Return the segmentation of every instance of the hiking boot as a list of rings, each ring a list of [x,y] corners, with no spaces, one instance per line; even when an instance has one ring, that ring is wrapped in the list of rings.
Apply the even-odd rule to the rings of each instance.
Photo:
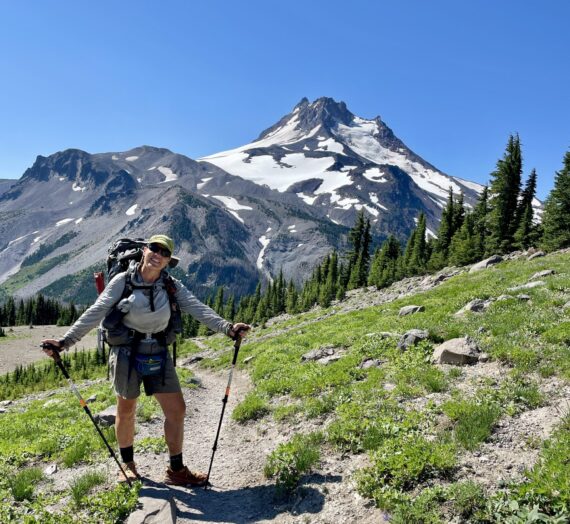
[[[196,487],[205,486],[207,477],[206,473],[198,472],[191,472],[185,465],[182,470],[174,471],[169,467],[166,472],[166,477],[165,482],[166,484],[182,486],[192,486]]]
[[[126,474],[126,478],[122,472],[119,472],[119,482],[127,482],[127,479],[133,482],[142,478],[137,471],[135,461],[131,461],[123,464],[123,469]]]

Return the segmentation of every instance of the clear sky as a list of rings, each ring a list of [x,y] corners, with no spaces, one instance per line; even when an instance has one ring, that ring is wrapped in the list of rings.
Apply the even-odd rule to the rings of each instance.
[[[292,109],[304,95],[311,101],[324,95],[345,101],[350,111],[366,119],[379,115],[411,149],[445,173],[486,184],[512,133],[519,133],[523,149],[524,177],[534,168],[538,169],[538,198],[544,198],[552,187],[555,171],[561,169],[563,156],[570,147],[570,0],[312,0],[280,2],[251,0],[114,0],[24,0],[0,2],[0,178],[19,178],[40,153],[45,156],[67,148],[78,148],[92,153],[127,150],[143,144],[161,147],[195,158],[248,143]]]

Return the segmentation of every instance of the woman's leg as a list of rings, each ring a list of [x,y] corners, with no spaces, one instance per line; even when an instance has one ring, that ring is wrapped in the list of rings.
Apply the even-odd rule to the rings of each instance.
[[[173,393],[155,393],[155,398],[159,403],[165,416],[164,429],[165,438],[169,451],[170,456],[182,454],[184,429],[184,420],[186,407],[183,396],[181,392],[175,392]]]
[[[132,446],[134,441],[135,419],[137,399],[126,399],[120,396],[117,396],[117,410],[115,426],[116,435],[119,448],[126,448]]]

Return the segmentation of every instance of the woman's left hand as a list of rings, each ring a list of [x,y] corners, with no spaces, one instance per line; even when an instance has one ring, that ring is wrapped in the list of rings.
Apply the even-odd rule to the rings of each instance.
[[[243,323],[237,323],[233,324],[231,329],[228,333],[228,336],[233,339],[235,339],[238,334],[240,338],[244,338],[246,337],[248,332],[251,328],[251,326],[247,324]]]

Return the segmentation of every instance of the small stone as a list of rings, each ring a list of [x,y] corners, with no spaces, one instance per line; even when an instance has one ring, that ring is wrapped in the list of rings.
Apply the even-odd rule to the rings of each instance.
[[[97,399],[97,395],[93,395],[86,399],[87,404],[88,403],[92,403],[96,401]]]
[[[517,291],[535,288],[536,287],[544,286],[546,282],[538,280],[536,281],[530,282],[525,284],[509,288],[508,287],[508,291]]]
[[[5,400],[0,402],[0,406],[5,407],[10,405],[14,402],[11,400]]]
[[[532,298],[528,295],[526,294],[520,294],[516,296],[517,299],[521,301],[528,301]]]
[[[469,273],[473,273],[487,268],[498,263],[503,261],[502,257],[498,255],[494,255],[480,262],[475,264],[470,268]]]
[[[45,468],[44,471],[45,475],[49,476],[52,475],[58,471],[58,467],[56,463],[54,463]]]
[[[246,357],[243,361],[244,364],[246,364],[253,360],[254,358],[254,356],[250,356]]]
[[[487,353],[481,353],[479,356],[479,362],[485,363],[489,361],[490,357]]]
[[[409,305],[401,308],[399,312],[399,316],[404,316],[421,312],[425,311],[425,307],[423,306],[413,305]]]
[[[112,405],[107,408],[101,412],[95,415],[94,416],[95,421],[101,425],[105,427],[109,427],[115,424],[116,414],[116,405]]]

